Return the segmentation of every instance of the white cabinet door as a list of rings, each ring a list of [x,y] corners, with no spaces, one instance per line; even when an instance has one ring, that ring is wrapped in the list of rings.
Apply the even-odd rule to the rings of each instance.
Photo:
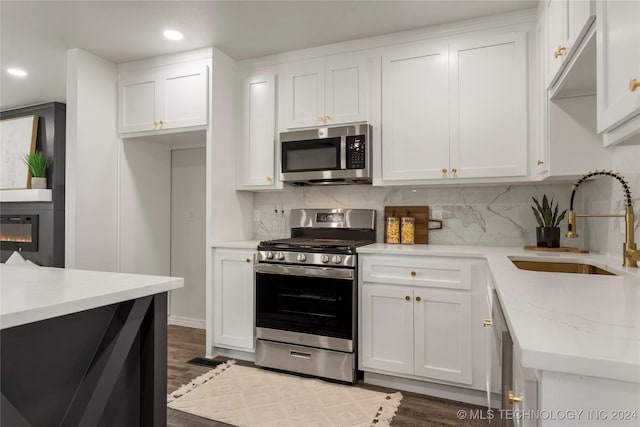
[[[280,130],[326,125],[330,126],[347,123],[366,121],[368,113],[367,106],[368,100],[366,59],[349,54],[330,57],[325,60],[321,60],[287,65],[283,73],[280,115]]]
[[[492,36],[476,37],[468,41],[451,44],[450,51],[451,86],[450,91],[451,113],[451,132],[450,165],[452,177],[464,178],[522,176],[527,174],[528,122],[526,37],[524,33],[506,33]]]
[[[536,172],[540,180],[549,173],[549,156],[548,119],[547,115],[548,107],[548,96],[545,71],[546,63],[547,46],[546,41],[546,10],[543,10],[536,28],[538,60],[537,68],[536,83],[537,104],[538,124],[535,136],[535,148],[534,155],[531,160],[531,170]]]
[[[565,0],[565,13],[566,17],[565,22],[565,43],[568,51],[571,51],[577,43],[579,43],[586,32],[588,23],[590,25],[595,14],[594,1],[592,0]]]
[[[367,91],[367,69],[365,60],[349,55],[328,59],[325,68],[325,98],[324,117],[326,125],[366,121],[368,100]]]
[[[414,289],[414,296],[415,366],[414,371],[415,375],[434,379],[471,385],[472,379],[471,295],[467,293],[426,289]]]
[[[632,90],[631,83],[633,79],[640,80],[640,1],[598,1],[597,6],[597,98],[598,111],[597,116],[598,132],[610,129],[640,113],[640,87]]]
[[[562,64],[567,53],[565,43],[565,32],[564,27],[566,6],[565,5],[565,0],[547,0],[545,5],[546,27],[546,52],[543,60],[545,64],[546,87],[550,86]]]
[[[383,84],[382,95],[383,102],[382,119],[382,175],[383,181],[414,180],[441,178],[443,169],[447,169],[449,164],[449,85],[447,44],[439,42],[418,43],[404,48],[395,48],[383,56],[382,73]]]
[[[254,350],[254,297],[253,274],[253,262],[255,251],[251,250],[222,250],[218,249],[215,254],[214,265],[214,345],[220,347],[250,351]]]
[[[171,129],[183,127],[207,125],[208,67],[200,64],[183,64],[172,66],[159,74],[161,92],[159,96],[156,117],[161,124],[160,129]]]
[[[252,190],[282,188],[282,183],[276,177],[276,168],[275,101],[275,76],[271,74],[252,76],[246,79],[243,86],[243,101],[244,105],[243,128],[243,139],[238,159],[239,182],[238,189],[248,189]]]
[[[548,0],[545,4],[546,34],[545,51],[541,59],[545,65],[545,89],[549,88],[558,76],[558,72],[580,43],[594,19],[593,0]]]
[[[147,131],[153,130],[157,127],[156,112],[156,108],[158,92],[158,83],[155,72],[150,71],[131,74],[119,81],[119,112],[118,116],[119,126],[119,131],[122,133]]]
[[[324,125],[324,64],[321,60],[299,64],[293,64],[287,65],[282,82],[283,87],[281,105],[282,127],[286,129]]]
[[[414,339],[413,330],[413,292],[411,288],[404,287],[363,284],[362,289],[361,307],[362,315],[362,322],[359,329],[361,335],[363,368],[377,369],[391,372],[413,375],[413,343]]]
[[[119,88],[119,132],[123,134],[139,132],[167,130],[186,127],[207,125],[208,119],[208,67],[201,63],[187,63],[135,72],[122,76],[118,84]]]

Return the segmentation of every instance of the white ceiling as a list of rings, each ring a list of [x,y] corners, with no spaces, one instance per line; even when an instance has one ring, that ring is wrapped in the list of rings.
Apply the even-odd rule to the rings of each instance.
[[[0,85],[0,109],[4,109],[49,101],[65,102],[66,49],[80,48],[117,63],[214,45],[237,60],[349,40],[535,7],[537,0],[369,1],[90,1],[18,1],[0,0],[0,63],[2,70]],[[165,40],[160,33],[169,26],[185,33],[185,39],[178,42]],[[21,67],[29,72],[29,77],[20,79],[7,75],[7,67]]]

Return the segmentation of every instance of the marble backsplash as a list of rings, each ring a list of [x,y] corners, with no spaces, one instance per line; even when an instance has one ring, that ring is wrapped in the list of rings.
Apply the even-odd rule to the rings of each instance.
[[[537,225],[531,209],[533,195],[541,200],[543,193],[559,202],[561,210],[568,208],[571,189],[570,183],[546,184],[504,185],[473,187],[385,188],[368,186],[288,187],[285,191],[276,193],[254,193],[254,208],[260,210],[260,221],[255,221],[254,228],[255,237],[262,240],[273,238],[277,233],[277,221],[273,220],[275,209],[287,213],[293,208],[368,208],[377,210],[377,241],[383,242],[384,207],[395,205],[429,205],[433,216],[433,210],[442,210],[443,230],[429,232],[429,244],[497,246],[513,246],[536,245],[535,229]],[[565,243],[572,246],[582,246],[582,239]],[[566,229],[566,218],[561,224],[563,234]],[[565,245],[564,236],[560,245]]]
[[[561,209],[568,209],[571,192],[571,182],[510,185],[415,188],[385,188],[368,186],[288,187],[285,191],[274,193],[254,193],[254,208],[260,210],[260,221],[254,221],[254,236],[261,240],[275,238],[277,227],[272,215],[275,209],[288,213],[293,208],[370,208],[378,210],[377,241],[383,242],[383,215],[385,206],[400,205],[429,205],[432,211],[442,210],[443,230],[432,231],[429,235],[429,242],[433,244],[499,246],[513,246],[536,245],[535,229],[537,224],[531,210],[532,196],[540,199],[544,193],[558,201]],[[624,220],[620,218],[578,218],[577,230],[580,236],[576,239],[565,239],[566,219],[560,225],[562,230],[561,245],[585,248],[596,253],[604,253],[622,257],[622,247],[624,240]],[[574,210],[578,213],[622,213],[624,209],[622,189],[619,182],[609,177],[600,177],[581,184],[576,194]],[[621,173],[630,185],[636,217],[635,229],[636,241],[640,241],[640,146],[619,146],[612,148],[612,170]],[[288,225],[279,227],[288,230]]]

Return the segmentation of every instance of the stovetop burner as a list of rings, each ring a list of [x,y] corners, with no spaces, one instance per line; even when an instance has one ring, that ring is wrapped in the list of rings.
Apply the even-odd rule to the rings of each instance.
[[[328,239],[318,238],[295,237],[287,239],[279,239],[260,242],[259,249],[288,250],[308,250],[332,252],[333,251],[349,251],[357,247],[373,243],[375,242],[371,240]]]
[[[355,209],[293,209],[290,216],[291,238],[262,241],[258,246],[258,263],[301,265],[347,268],[356,268],[356,248],[365,245],[375,242],[375,210]]]

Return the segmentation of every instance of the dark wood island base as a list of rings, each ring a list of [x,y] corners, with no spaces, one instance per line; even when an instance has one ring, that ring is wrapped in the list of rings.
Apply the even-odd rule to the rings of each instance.
[[[167,354],[167,291],[157,294],[0,330],[1,397],[0,424],[4,426],[166,426]]]

